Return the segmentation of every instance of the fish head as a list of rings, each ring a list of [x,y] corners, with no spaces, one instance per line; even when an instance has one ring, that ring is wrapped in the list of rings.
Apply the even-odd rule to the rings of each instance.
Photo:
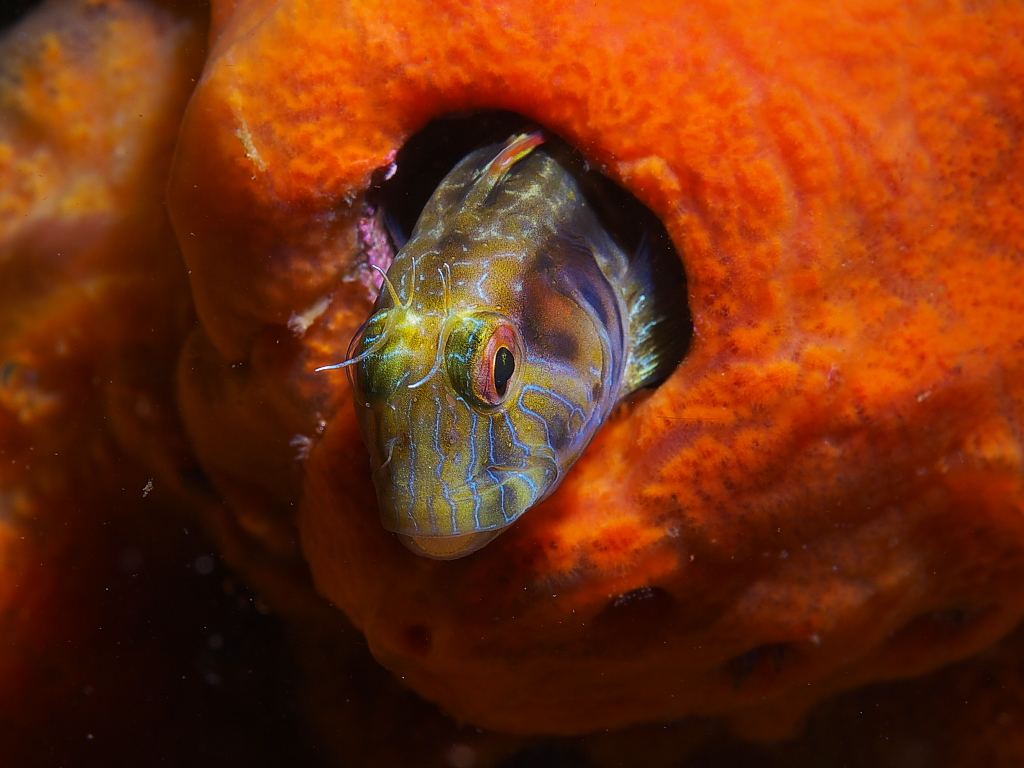
[[[536,385],[523,336],[513,318],[494,311],[472,309],[443,316],[393,307],[373,315],[357,351],[374,350],[358,363],[354,375],[359,421],[369,446],[382,523],[415,552],[437,558],[460,557],[484,545],[555,487],[562,469],[551,443],[552,428],[543,413],[531,410],[528,403],[540,408],[531,392]],[[565,427],[556,431],[567,438],[574,415],[570,409]],[[583,412],[575,413],[575,427],[582,427]]]
[[[506,295],[494,289],[494,302],[471,301],[453,289],[447,300],[434,306],[426,294],[401,302],[388,301],[372,316],[354,350],[358,360],[353,371],[357,416],[369,450],[383,525],[417,553],[440,559],[457,558],[479,549],[557,487],[568,467],[577,459],[615,399],[607,384],[614,379],[613,345],[595,310],[565,291],[562,269],[556,278],[538,267],[518,276]],[[451,287],[470,283],[456,265]]]
[[[383,526],[416,553],[438,559],[459,558],[482,547],[555,489],[616,402],[624,359],[623,303],[596,260],[586,227],[579,226],[574,192],[547,157],[537,156],[522,163],[522,190],[506,184],[482,204],[458,204],[458,196],[443,184],[434,198],[450,195],[445,216],[431,205],[388,272],[386,288],[352,353],[356,413],[369,451]],[[473,175],[464,167],[452,173],[474,193]],[[551,193],[546,198],[537,191],[541,181]]]

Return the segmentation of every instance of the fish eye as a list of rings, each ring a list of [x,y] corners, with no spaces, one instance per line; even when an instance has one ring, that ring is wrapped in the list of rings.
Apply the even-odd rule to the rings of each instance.
[[[492,326],[490,334],[480,338],[477,345],[479,351],[476,355],[474,377],[475,381],[474,394],[481,400],[491,406],[498,406],[506,396],[509,384],[515,370],[515,357],[511,350],[515,346],[516,338],[515,329],[506,321],[499,320]]]
[[[499,315],[488,313],[474,313],[463,317],[449,337],[445,358],[450,382],[457,393],[474,406],[485,409],[501,405],[512,388],[517,370],[517,359],[522,360],[522,349],[518,332],[510,322]]]
[[[512,351],[503,346],[498,349],[494,359],[493,370],[493,380],[495,391],[499,396],[504,397],[509,382],[515,370],[515,359]]]

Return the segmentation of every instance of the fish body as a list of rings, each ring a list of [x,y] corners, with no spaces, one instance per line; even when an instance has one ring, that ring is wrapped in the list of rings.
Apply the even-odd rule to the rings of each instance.
[[[621,397],[657,376],[659,356],[652,332],[658,326],[648,294],[643,263],[631,261],[601,225],[570,172],[538,146],[544,139],[536,132],[470,153],[449,173],[430,198],[409,239],[388,270],[386,284],[351,356],[358,421],[370,453],[382,523],[416,553],[439,559],[459,558],[485,545],[531,507],[553,492]]]

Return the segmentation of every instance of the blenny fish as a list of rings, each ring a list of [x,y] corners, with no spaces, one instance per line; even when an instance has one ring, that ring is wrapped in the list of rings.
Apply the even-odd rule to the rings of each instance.
[[[653,298],[650,259],[642,242],[631,260],[604,228],[570,172],[540,145],[546,140],[538,130],[474,151],[457,164],[431,196],[408,240],[395,257],[371,317],[354,340],[347,360],[332,367],[348,366],[356,395],[357,417],[370,454],[382,522],[414,553],[437,559],[458,559],[484,546],[529,509],[554,491],[622,396],[663,377],[680,356],[676,347],[685,341]]]

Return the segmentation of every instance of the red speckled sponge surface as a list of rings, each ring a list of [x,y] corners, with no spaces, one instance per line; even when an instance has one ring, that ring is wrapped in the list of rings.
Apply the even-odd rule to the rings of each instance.
[[[1024,695],[1021,498],[1022,389],[1021,38],[1020,4],[692,4],[685,7],[290,3],[217,5],[206,73],[203,9],[135,0],[56,0],[40,7],[0,38],[0,750],[7,765],[321,765],[328,750],[352,766],[521,766],[545,760],[576,766],[1007,766],[1022,764]],[[311,370],[339,359],[369,307],[355,226],[371,176],[430,118],[477,109],[514,109],[563,135],[654,209],[670,229],[687,271],[696,338],[684,363],[662,387],[625,402],[559,492],[486,549],[460,562],[419,560],[382,531],[344,377]],[[246,596],[197,534],[197,514],[265,602]],[[716,713],[747,737],[785,735],[815,701],[800,739],[757,747],[727,736]],[[463,720],[521,734],[597,732],[561,739],[483,732],[414,697],[407,684]],[[329,750],[298,735],[313,722]],[[295,706],[295,680],[303,679],[303,715]],[[396,676],[370,661],[366,643]]]
[[[318,589],[364,632],[374,655],[416,691],[461,719],[506,732],[567,734],[693,714],[728,715],[743,735],[788,734],[811,704],[839,690],[927,671],[991,645],[1024,617],[1024,475],[1021,462],[1024,400],[1023,7],[1017,3],[811,2],[388,3],[307,1],[215,3],[210,55],[184,120],[169,187],[169,208],[188,268],[201,327],[191,335],[180,367],[182,408],[198,454],[248,534],[269,550],[307,559]],[[344,373],[313,374],[313,367],[339,360],[371,305],[359,280],[355,224],[370,177],[429,119],[476,109],[516,110],[562,136],[652,209],[666,225],[686,268],[695,336],[684,362],[660,388],[624,404],[557,491],[490,546],[462,561],[436,562],[415,557],[381,528]],[[312,326],[293,334],[286,325],[327,298]],[[294,437],[309,438],[309,458],[297,461]]]

